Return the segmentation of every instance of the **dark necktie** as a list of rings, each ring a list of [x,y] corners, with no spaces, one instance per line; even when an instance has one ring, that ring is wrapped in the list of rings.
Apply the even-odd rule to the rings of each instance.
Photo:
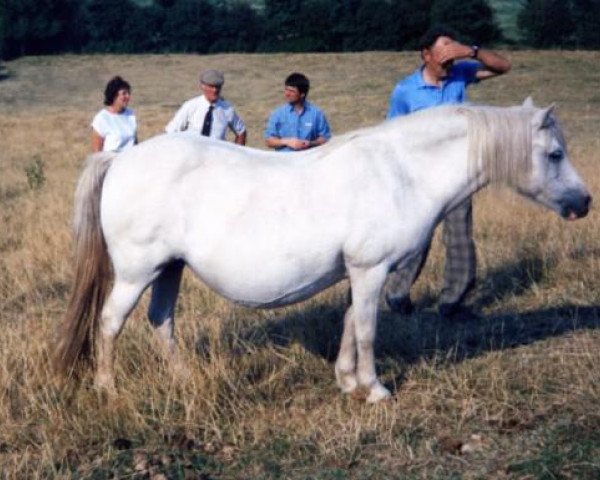
[[[210,136],[211,129],[213,116],[213,112],[214,106],[210,105],[206,114],[204,120],[202,128],[201,135],[206,136]]]

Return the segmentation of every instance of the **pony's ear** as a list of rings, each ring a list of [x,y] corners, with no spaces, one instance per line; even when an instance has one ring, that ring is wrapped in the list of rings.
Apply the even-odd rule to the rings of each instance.
[[[531,96],[528,96],[524,101],[522,105],[524,107],[530,108],[534,108],[535,106],[533,102],[533,100]]]
[[[548,128],[552,126],[555,122],[553,114],[556,106],[553,104],[548,107],[544,109],[542,109],[536,114],[535,118],[536,122],[539,126],[540,129]]]

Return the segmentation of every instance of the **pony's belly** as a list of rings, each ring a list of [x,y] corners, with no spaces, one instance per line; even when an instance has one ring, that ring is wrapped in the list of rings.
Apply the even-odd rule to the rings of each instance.
[[[304,271],[286,272],[277,274],[270,269],[266,269],[261,272],[256,271],[250,272],[240,270],[227,274],[226,268],[209,274],[204,268],[195,269],[196,273],[213,291],[235,303],[254,308],[275,308],[305,300],[345,278],[346,274],[343,264],[320,272],[315,269],[308,272]]]

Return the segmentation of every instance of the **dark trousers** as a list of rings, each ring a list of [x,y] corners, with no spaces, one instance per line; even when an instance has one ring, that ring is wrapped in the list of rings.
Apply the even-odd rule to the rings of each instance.
[[[452,307],[459,305],[473,288],[475,283],[476,267],[476,258],[475,247],[472,235],[472,202],[469,198],[446,215],[443,222],[443,241],[446,251],[446,258],[444,276],[444,283],[439,302],[440,307],[444,305]],[[389,274],[385,290],[386,299],[402,299],[409,295],[411,286],[417,279],[426,260],[430,247],[429,243],[421,254],[414,257],[404,268],[393,271]]]

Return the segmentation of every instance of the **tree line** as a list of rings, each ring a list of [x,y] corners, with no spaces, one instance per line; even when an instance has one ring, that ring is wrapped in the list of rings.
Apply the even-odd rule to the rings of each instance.
[[[178,52],[201,53],[235,52],[316,52],[414,49],[421,34],[432,24],[443,23],[455,29],[464,41],[489,45],[506,42],[487,0],[321,0],[268,0],[251,2],[240,0],[157,0],[144,2],[131,0],[0,0],[0,56],[5,59],[26,55],[69,53],[155,53]],[[518,26],[522,37],[518,45],[537,48],[600,48],[600,0],[524,0],[518,15]]]

